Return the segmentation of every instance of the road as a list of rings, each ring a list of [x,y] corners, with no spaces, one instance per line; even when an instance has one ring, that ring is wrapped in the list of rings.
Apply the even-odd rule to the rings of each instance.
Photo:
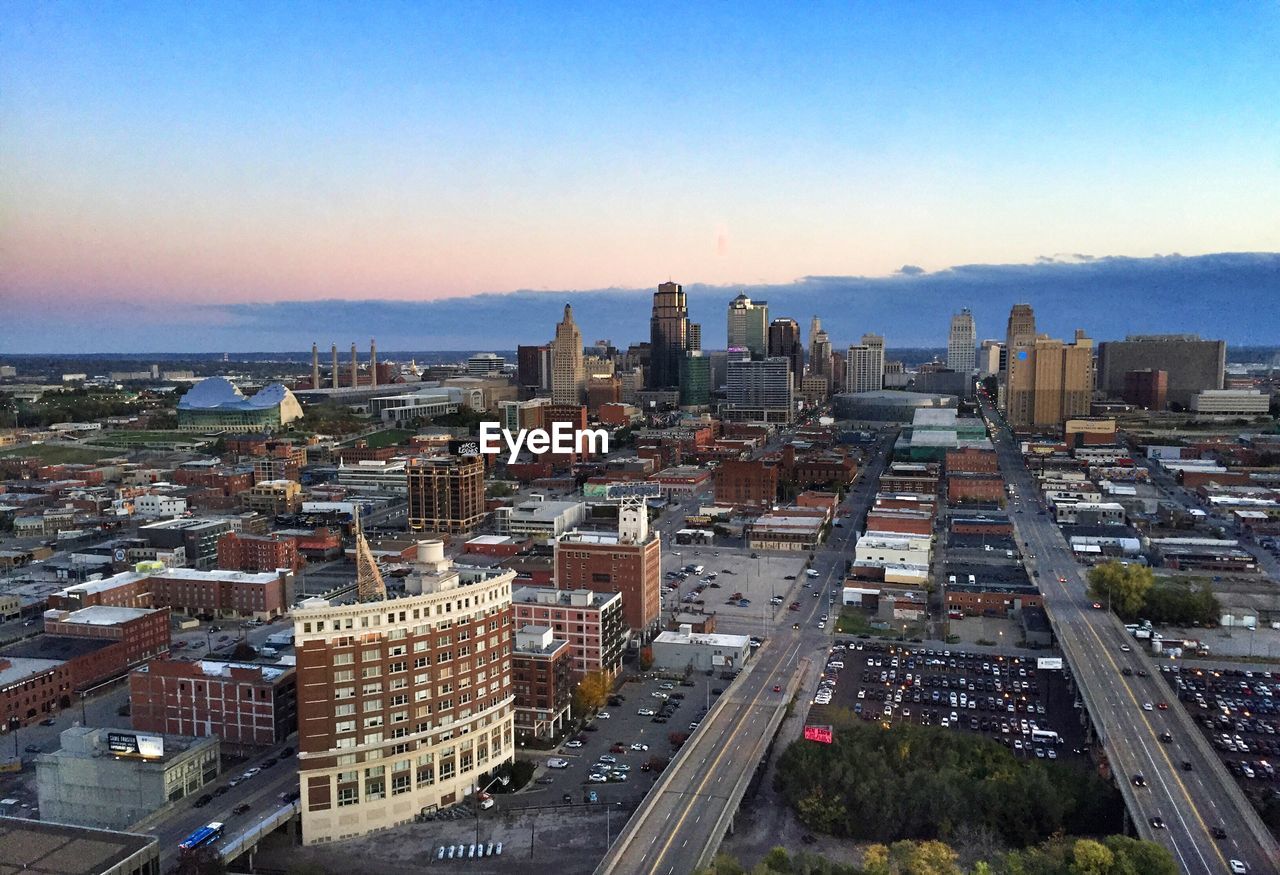
[[[825,660],[830,632],[816,629],[819,616],[831,610],[828,598],[805,599],[799,612],[780,610],[774,617],[774,630],[754,657],[753,666],[732,685],[652,791],[596,871],[600,873],[653,873],[657,875],[684,875],[710,862],[740,801],[731,797],[734,787],[748,779],[760,763],[770,741],[769,722],[785,704],[789,686],[805,657]],[[814,565],[820,577],[805,580],[829,593],[843,584],[846,551],[875,493],[875,483],[887,457],[892,435],[879,445],[877,453],[841,507],[842,528],[832,528],[832,541],[818,552]],[[798,581],[791,583],[791,594],[808,588]]]
[[[1168,710],[1145,710],[1147,703],[1159,703],[1169,697],[1151,660],[1141,652],[1118,619],[1108,611],[1092,608],[1084,574],[1055,523],[1042,510],[1033,479],[1008,432],[997,433],[997,449],[1004,479],[1016,492],[1008,507],[1026,560],[1041,589],[1048,612],[1141,837],[1167,847],[1184,873],[1228,873],[1230,859],[1243,860],[1254,874],[1280,870],[1280,849],[1176,699]],[[1227,839],[1215,840],[1210,829],[1224,828]],[[1133,786],[1132,777],[1142,774],[1146,787]],[[1153,817],[1163,818],[1165,828],[1152,827]],[[1173,739],[1162,744],[1160,736],[1168,731]],[[1124,666],[1135,672],[1131,677],[1121,674]],[[987,409],[988,420],[1000,421]]]

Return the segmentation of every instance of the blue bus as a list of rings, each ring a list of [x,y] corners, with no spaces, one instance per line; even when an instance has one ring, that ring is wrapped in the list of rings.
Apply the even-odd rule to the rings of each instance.
[[[184,850],[190,850],[201,847],[216,841],[221,837],[224,824],[219,822],[212,822],[196,830],[180,843],[179,847]]]

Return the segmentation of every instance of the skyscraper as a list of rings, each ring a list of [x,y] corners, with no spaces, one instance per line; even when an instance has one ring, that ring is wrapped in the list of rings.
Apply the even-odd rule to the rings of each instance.
[[[1034,312],[1029,304],[1015,304],[1011,309],[1007,324],[1005,349],[1006,353],[1006,366],[1003,373],[1004,403],[1006,414],[1012,424],[1017,416],[1018,423],[1029,424],[1032,419],[1034,380],[1032,356],[1036,333]]]
[[[974,319],[969,309],[965,308],[953,316],[951,320],[947,351],[947,365],[949,369],[968,374],[976,369],[976,331]]]
[[[517,347],[518,385],[531,394],[541,390],[550,390],[550,345],[521,345]]]
[[[832,352],[831,345],[828,335],[821,327],[820,319],[816,315],[812,317],[809,338],[809,371],[811,375],[825,377],[830,383],[832,375]]]
[[[651,322],[649,388],[658,389],[676,387],[679,383],[679,372],[681,359],[688,348],[688,316],[686,296],[679,284],[667,282],[659,285],[653,297]]]
[[[767,352],[768,305],[765,301],[754,302],[742,292],[729,305],[727,315],[728,348],[740,347],[749,349],[753,358],[764,358]]]
[[[721,411],[725,420],[760,422],[789,422],[793,411],[793,389],[788,359],[779,357],[760,360],[730,360],[727,365],[727,404]]]
[[[413,531],[461,533],[475,529],[485,518],[484,493],[484,466],[480,456],[424,456],[411,459],[406,467],[408,510],[405,518],[408,528]]]
[[[785,357],[790,363],[793,385],[798,385],[803,375],[803,360],[804,352],[798,324],[795,320],[788,318],[780,318],[772,321],[768,329],[768,357]]]
[[[702,349],[701,325],[698,323],[688,323],[688,328],[686,349],[692,351]]]
[[[846,391],[852,393],[877,391],[883,388],[884,376],[884,336],[869,333],[863,335],[860,345],[849,346],[846,361]]]
[[[554,404],[578,404],[584,399],[585,390],[584,350],[581,333],[574,322],[571,305],[565,304],[564,318],[556,327],[555,337],[551,345],[551,393]]]
[[[681,364],[680,381],[680,406],[706,406],[710,400],[710,359],[704,356],[701,350],[691,350],[686,352]]]

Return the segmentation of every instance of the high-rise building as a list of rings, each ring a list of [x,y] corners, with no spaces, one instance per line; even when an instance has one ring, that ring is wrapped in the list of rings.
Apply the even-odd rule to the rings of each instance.
[[[764,358],[767,353],[767,343],[768,307],[765,301],[753,301],[742,292],[728,305],[727,320],[728,348],[742,347],[748,349],[754,358]]]
[[[1031,393],[1034,387],[1034,376],[1030,369],[1030,347],[1034,345],[1036,330],[1034,312],[1029,304],[1014,304],[1008,317],[1004,347],[1005,361],[1001,371],[1002,402],[1006,412],[1017,409],[1021,419],[1029,422],[1032,416],[1032,402]]]
[[[997,340],[989,339],[982,341],[980,354],[977,361],[980,377],[997,376],[1001,370],[1001,363],[1004,346]]]
[[[1028,321],[1021,317],[1015,331],[1014,318],[1011,314],[1010,335],[1014,342],[1010,345],[1007,358],[1005,404],[1007,421],[1015,428],[1056,429],[1062,427],[1064,420],[1088,414],[1094,383],[1093,352],[1092,342],[1081,330],[1077,330],[1072,344],[1043,335],[1037,336],[1025,334]]]
[[[407,524],[411,531],[462,533],[474,530],[483,520],[485,515],[484,494],[484,465],[480,456],[450,456],[419,456],[409,460],[405,469],[408,492]]]
[[[727,364],[726,406],[720,411],[725,419],[735,421],[789,423],[793,412],[793,389],[789,359],[773,357],[762,360],[730,360]]]
[[[1224,388],[1226,342],[1219,340],[1203,340],[1193,334],[1176,335],[1130,335],[1123,341],[1106,341],[1098,345],[1098,388],[1112,396],[1120,395],[1124,390],[1125,374],[1130,371],[1147,370],[1164,370],[1167,374],[1167,402],[1185,408],[1189,406],[1192,396],[1201,391]]]
[[[855,393],[878,391],[883,388],[885,371],[884,340],[882,336],[868,333],[863,335],[861,344],[849,346],[845,363],[846,370],[845,391]]]
[[[503,358],[493,353],[486,352],[484,353],[477,353],[468,358],[466,369],[469,376],[479,376],[500,375],[506,363]]]
[[[815,315],[811,318],[809,338],[809,374],[826,377],[829,382],[832,375],[831,370],[831,345],[827,333],[822,329],[819,317]]]
[[[700,350],[691,350],[686,352],[681,362],[680,380],[679,382],[681,406],[704,406],[710,404],[711,375],[710,359],[704,356]]]
[[[1164,410],[1167,404],[1167,386],[1168,376],[1167,372],[1159,369],[1145,369],[1126,372],[1124,376],[1124,388],[1122,397],[1125,402],[1150,410],[1157,411]]]
[[[659,285],[653,297],[651,321],[649,387],[658,389],[678,386],[680,362],[688,346],[688,313],[686,296],[681,286],[673,282],[666,282]]]
[[[421,541],[403,596],[344,605],[310,597],[293,610],[297,670],[299,774],[304,842],[311,844],[353,837],[411,821],[418,813],[460,803],[497,768],[512,760],[514,751],[514,702],[511,683],[512,601],[513,570],[454,568],[440,541]]]
[[[768,330],[768,357],[786,357],[790,366],[793,384],[798,386],[803,376],[804,351],[798,324],[795,320],[788,318],[781,318],[771,321]]]
[[[531,393],[550,390],[550,345],[522,345],[517,348],[517,377],[519,386]]]
[[[965,307],[959,313],[952,316],[948,340],[947,355],[947,366],[950,370],[970,374],[976,369],[976,331],[975,324],[971,311]]]
[[[697,351],[702,349],[701,325],[698,323],[688,323],[688,328],[686,349],[690,351]]]
[[[556,327],[555,339],[551,343],[551,394],[554,403],[577,404],[584,400],[585,390],[584,350],[581,333],[574,322],[571,305],[565,304],[564,318]]]

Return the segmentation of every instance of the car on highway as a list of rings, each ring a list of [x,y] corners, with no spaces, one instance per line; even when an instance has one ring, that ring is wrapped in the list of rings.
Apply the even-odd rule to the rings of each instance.
[[[1102,609],[1103,605],[1099,602],[1093,602],[1091,606],[1094,609]]]
[[[1163,711],[1168,710],[1169,705],[1165,702],[1159,702],[1156,706],[1158,710]]]
[[[1162,743],[1172,743],[1173,737],[1171,733],[1166,731],[1160,734],[1159,738]]]
[[[1135,787],[1146,787],[1146,778],[1140,773],[1132,775],[1131,782]]]
[[[238,816],[247,812],[252,808],[248,803],[241,803],[233,808],[232,813],[234,816]]]
[[[1152,816],[1149,820],[1150,825],[1155,829],[1165,829],[1166,825],[1161,816]]]
[[[1119,648],[1123,652],[1131,652],[1132,648],[1128,644],[1124,644]]]
[[[207,793],[202,795],[195,801],[194,806],[196,808],[201,808],[213,801],[213,795]]]
[[[1153,711],[1153,707],[1152,703],[1148,702],[1144,702],[1141,709],[1148,712]]]
[[[782,692],[782,688],[781,685],[774,685],[772,689],[773,689],[773,692],[778,693]]]
[[[1216,839],[1222,840],[1227,838],[1227,833],[1221,826],[1215,825],[1210,830],[1212,836]]]
[[[1229,868],[1233,875],[1247,875],[1248,871],[1247,865],[1242,861],[1233,858],[1228,861]]]

